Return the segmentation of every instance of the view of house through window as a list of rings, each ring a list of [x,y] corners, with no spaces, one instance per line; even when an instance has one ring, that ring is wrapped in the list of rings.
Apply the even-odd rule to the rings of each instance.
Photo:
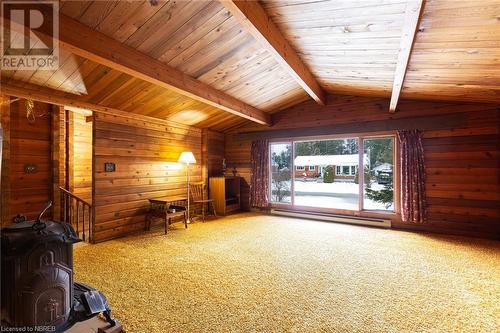
[[[338,138],[326,140],[302,141],[296,141],[288,143],[271,143],[271,201],[275,203],[292,203],[296,206],[300,206],[349,210],[360,210],[360,195],[362,195],[362,209],[390,211],[394,211],[393,194],[393,162],[394,146],[393,137],[361,138]],[[360,194],[360,169],[365,169],[361,176],[363,194]],[[364,151],[359,152],[360,140]],[[361,158],[363,166],[359,166]]]
[[[342,139],[310,141],[299,141],[295,142],[295,149],[294,164],[297,166],[309,166],[305,171],[297,170],[295,172],[294,194],[295,205],[302,206],[343,209],[358,209],[359,191],[359,187],[356,183],[355,180],[359,162],[358,151],[358,140],[353,138]]]

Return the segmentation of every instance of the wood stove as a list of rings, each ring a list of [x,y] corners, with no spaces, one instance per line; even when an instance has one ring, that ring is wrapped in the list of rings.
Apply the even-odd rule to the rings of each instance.
[[[29,331],[42,332],[61,332],[79,321],[85,320],[103,311],[111,326],[115,326],[115,321],[111,318],[109,306],[104,296],[96,290],[87,286],[73,283],[73,244],[80,240],[70,224],[52,221],[42,221],[41,216],[51,206],[50,202],[35,222],[22,221],[2,229],[1,240],[2,257],[1,262],[1,304],[2,326],[12,327]]]

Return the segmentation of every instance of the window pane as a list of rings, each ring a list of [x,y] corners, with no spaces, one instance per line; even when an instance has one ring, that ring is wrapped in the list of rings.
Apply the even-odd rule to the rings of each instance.
[[[300,206],[328,208],[351,210],[359,210],[359,187],[357,179],[356,170],[359,161],[358,148],[358,140],[353,138],[345,138],[347,139],[324,140],[313,141],[295,142],[295,153],[294,162],[296,166],[306,166],[313,165],[317,168],[312,168],[307,171],[301,171],[297,170],[295,173],[294,194],[294,204]],[[354,174],[350,173],[353,166]]]
[[[291,203],[291,182],[292,154],[292,148],[291,144],[271,144],[270,150],[271,154],[271,202],[287,203]]]
[[[368,157],[368,162],[365,162],[363,207],[367,210],[377,210],[394,211],[394,204],[393,199],[394,195],[393,186],[393,171],[394,147],[393,138],[375,138],[373,139],[365,139],[363,143],[364,147],[364,152]]]

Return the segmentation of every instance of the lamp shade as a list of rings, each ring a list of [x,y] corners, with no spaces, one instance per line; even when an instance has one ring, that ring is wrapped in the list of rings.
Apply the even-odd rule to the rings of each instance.
[[[192,152],[182,152],[178,160],[179,163],[190,164],[196,163],[196,160]]]

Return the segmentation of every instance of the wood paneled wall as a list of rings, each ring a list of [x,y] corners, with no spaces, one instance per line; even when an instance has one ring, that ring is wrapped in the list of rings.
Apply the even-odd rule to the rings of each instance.
[[[398,112],[391,114],[387,113],[389,100],[376,98],[341,96],[330,97],[327,106],[321,107],[313,102],[306,102],[273,115],[274,124],[272,129],[251,124],[226,135],[226,154],[229,164],[238,165],[239,174],[249,183],[251,174],[250,163],[251,140],[261,137],[276,138],[281,137],[355,133],[417,128],[424,130],[424,144],[427,172],[427,182],[428,224],[424,225],[402,224],[399,216],[394,217],[393,226],[399,228],[493,238],[500,238],[500,197],[499,175],[500,171],[499,148],[500,106],[488,104],[470,104],[433,102],[401,101]],[[244,206],[248,208],[248,189],[243,188]]]
[[[203,129],[203,155],[204,163],[207,169],[207,177],[219,176],[222,175],[222,163],[224,158],[225,148],[225,137],[223,133],[218,132],[207,129]]]
[[[241,210],[250,210],[250,199],[249,195],[250,191],[251,169],[251,165],[250,160],[252,139],[250,138],[238,137],[238,135],[228,134],[225,141],[225,153],[227,157],[227,163],[232,167],[236,167],[238,172],[237,174],[241,177],[241,194],[240,192],[241,200]]]
[[[94,163],[93,167],[94,181],[94,201],[95,213],[94,240],[98,242],[124,235],[144,228],[145,214],[148,207],[148,198],[186,194],[186,168],[176,163],[181,151],[192,151],[197,161],[201,161],[202,143],[201,130],[191,127],[151,118],[135,116],[131,114],[116,114],[94,113]],[[192,181],[201,181],[203,165],[199,163],[190,166]],[[103,169],[106,162],[116,163],[116,171],[107,173]]]
[[[9,123],[10,129],[10,159],[3,163],[10,165],[5,171],[9,177],[9,189],[6,189],[9,196],[7,211],[3,223],[8,225],[16,214],[23,214],[29,219],[35,219],[47,202],[52,199],[52,167],[51,144],[51,105],[39,102],[35,102],[34,110],[37,116],[33,124],[28,121],[26,115],[26,105],[25,100],[21,99],[10,104],[10,112],[9,117],[5,116],[2,120]],[[35,165],[37,170],[29,173],[25,172],[26,165]],[[52,216],[49,211],[47,217]]]
[[[0,95],[0,109],[1,143],[0,141],[1,146],[0,150],[1,154],[0,167],[1,174],[0,183],[0,227],[8,222],[10,214],[10,209],[9,205],[10,199],[10,118],[11,100],[10,96]]]
[[[53,204],[54,219],[60,219],[61,215],[61,197],[60,187],[66,188],[66,131],[68,126],[66,124],[66,113],[63,106],[52,105],[52,131],[51,135],[52,145],[52,165],[53,177],[52,182]]]
[[[70,133],[71,137],[69,141],[70,145],[70,159],[71,179],[69,179],[70,191],[82,199],[90,203],[92,202],[92,121],[87,122],[84,114],[73,112],[68,112],[70,116],[69,118],[70,124]]]

